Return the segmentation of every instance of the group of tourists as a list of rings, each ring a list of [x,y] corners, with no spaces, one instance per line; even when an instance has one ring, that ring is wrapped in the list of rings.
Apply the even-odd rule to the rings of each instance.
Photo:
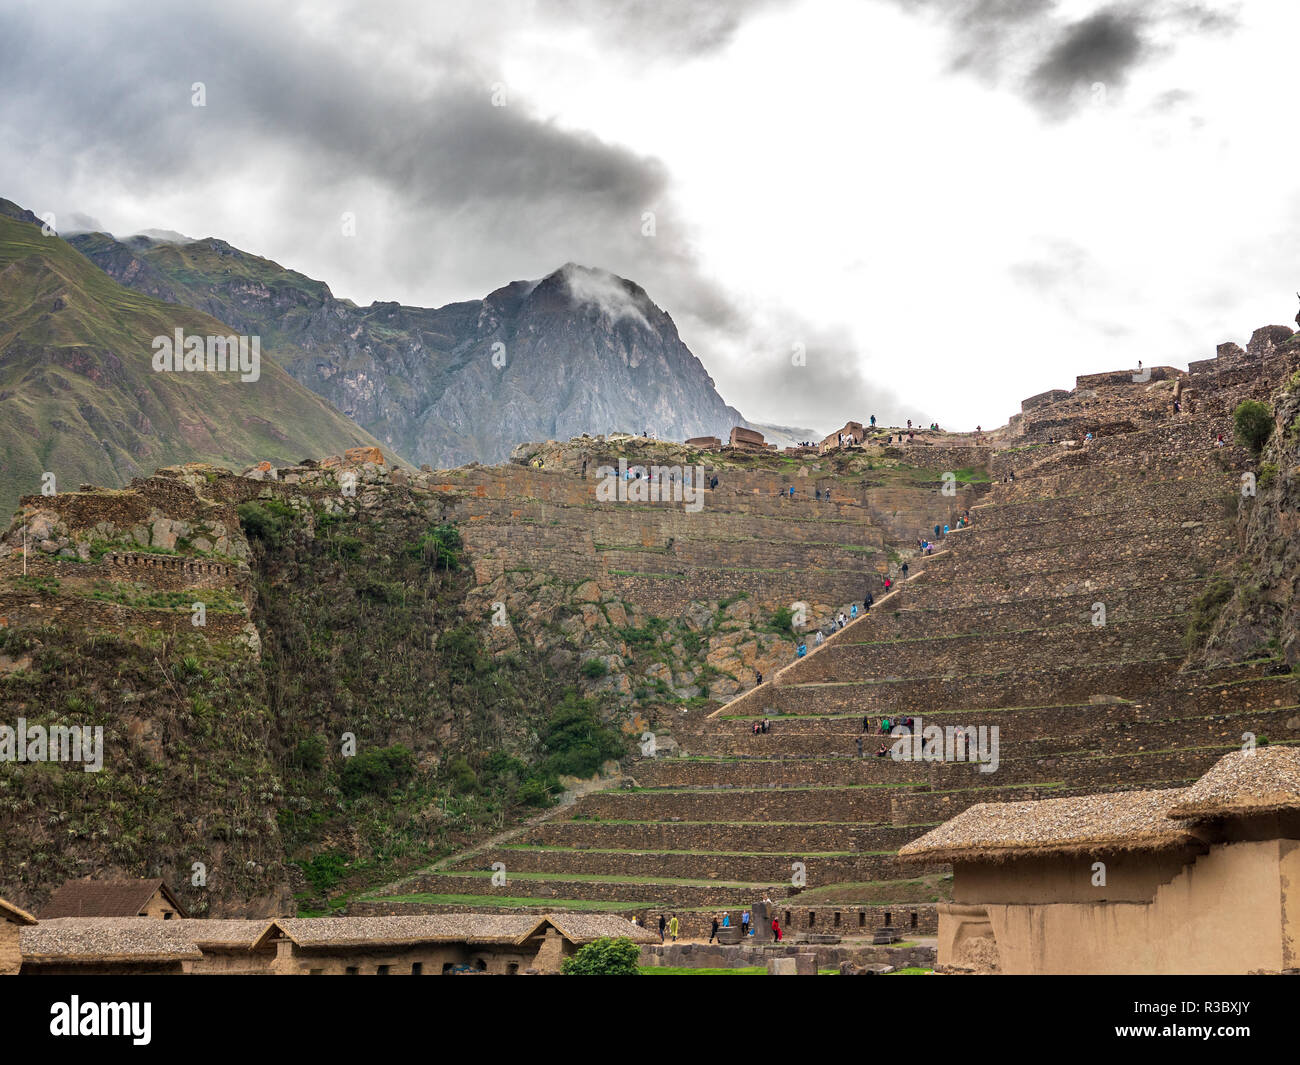
[[[662,913],[659,917],[658,926],[661,942],[666,942],[666,936],[676,943],[679,936],[680,924],[675,914],[668,920]],[[729,912],[713,914],[708,944],[718,939],[720,930],[731,927],[731,916]],[[746,907],[741,914],[740,925],[742,938],[754,935],[750,912]],[[779,941],[780,937],[779,926],[774,918],[773,925],[774,939]],[[632,918],[634,926],[639,923],[636,918]]]
[[[766,718],[761,721],[754,721],[752,728],[752,734],[756,735],[769,733],[770,727],[770,721]]]

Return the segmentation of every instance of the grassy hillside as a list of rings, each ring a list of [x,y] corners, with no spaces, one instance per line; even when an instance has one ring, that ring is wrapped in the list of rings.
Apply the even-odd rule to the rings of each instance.
[[[236,373],[158,373],[152,367],[152,338],[182,329],[188,335],[229,335],[237,331],[205,314],[124,288],[57,236],[43,236],[38,226],[0,214],[0,513],[11,513],[19,496],[40,491],[43,473],[53,473],[59,490],[74,489],[84,482],[116,486],[163,465],[204,460],[237,467],[264,459],[284,463],[378,442],[319,397],[300,385],[273,362],[264,336],[260,379],[244,383]]]

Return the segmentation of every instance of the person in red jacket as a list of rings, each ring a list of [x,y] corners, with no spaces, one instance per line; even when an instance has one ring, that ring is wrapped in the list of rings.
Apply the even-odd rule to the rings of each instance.
[[[778,919],[774,917],[772,923],[773,940],[777,942],[781,941],[782,935]]]

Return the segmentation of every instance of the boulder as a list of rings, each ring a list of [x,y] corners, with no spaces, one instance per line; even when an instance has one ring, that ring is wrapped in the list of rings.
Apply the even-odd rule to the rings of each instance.
[[[357,447],[344,450],[344,460],[350,463],[373,463],[377,465],[385,465],[385,459],[380,449],[376,447]]]
[[[886,975],[894,971],[894,967],[878,963],[859,965],[849,961],[840,962],[839,969],[840,975]]]

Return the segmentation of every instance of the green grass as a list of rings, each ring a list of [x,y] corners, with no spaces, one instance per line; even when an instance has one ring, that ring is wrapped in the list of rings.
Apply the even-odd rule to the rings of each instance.
[[[641,975],[766,975],[766,967],[756,966],[751,966],[731,968],[701,968],[662,966],[640,966],[639,970]]]

